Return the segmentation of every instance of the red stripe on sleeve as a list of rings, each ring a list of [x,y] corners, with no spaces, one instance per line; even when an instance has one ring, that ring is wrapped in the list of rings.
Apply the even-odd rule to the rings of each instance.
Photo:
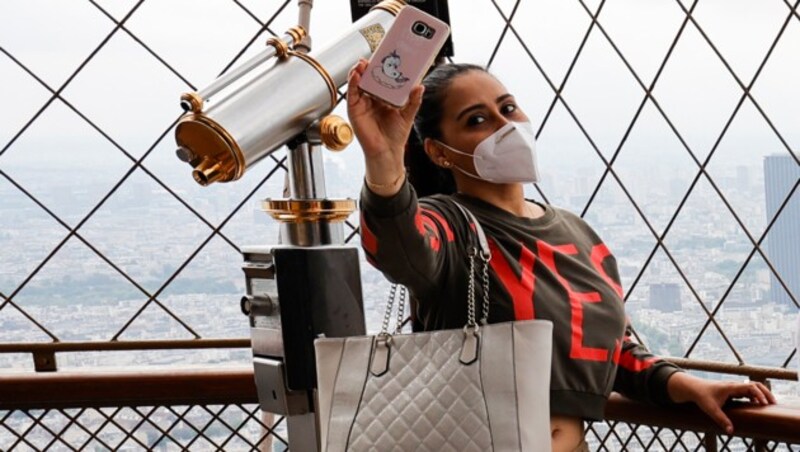
[[[441,246],[438,230],[434,221],[430,218],[421,214],[420,210],[417,210],[414,217],[414,221],[418,232],[421,236],[425,237],[428,245],[431,249],[437,252],[440,250]]]
[[[448,242],[453,242],[455,239],[454,234],[452,229],[443,216],[437,212],[431,209],[421,208],[422,213],[427,216],[431,218],[443,229],[445,233],[445,237]]]
[[[652,366],[659,359],[655,357],[652,357],[642,360],[635,357],[631,351],[623,351],[619,359],[619,366],[631,372],[640,372],[645,370]]]

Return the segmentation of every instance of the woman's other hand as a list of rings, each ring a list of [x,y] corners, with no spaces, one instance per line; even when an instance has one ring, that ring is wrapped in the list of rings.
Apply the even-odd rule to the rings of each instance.
[[[733,424],[721,408],[731,398],[748,398],[753,403],[760,405],[776,404],[776,398],[766,386],[758,382],[740,382],[707,380],[692,376],[687,373],[680,372],[672,375],[669,380],[667,386],[668,392],[672,400],[677,403],[688,402],[693,402],[727,433],[732,434],[734,430]]]
[[[361,59],[350,71],[348,82],[347,101],[349,119],[353,126],[357,138],[364,152],[366,164],[366,178],[371,189],[381,195],[388,196],[398,191],[405,173],[403,157],[406,143],[413,127],[414,119],[420,105],[424,88],[420,85],[413,88],[410,94],[408,103],[403,108],[397,108],[361,92],[358,85],[368,63],[366,60]]]

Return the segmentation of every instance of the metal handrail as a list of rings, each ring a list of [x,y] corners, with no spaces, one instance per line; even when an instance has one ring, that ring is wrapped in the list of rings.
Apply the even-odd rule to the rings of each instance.
[[[714,361],[671,357],[664,357],[664,359],[675,364],[684,369],[689,370],[705,371],[715,373],[746,376],[753,380],[762,381],[769,379],[780,380],[798,381],[798,372],[785,368],[737,364]]]
[[[221,368],[129,368],[111,371],[77,371],[50,373],[9,373],[0,375],[0,410],[32,410],[36,409],[166,405],[202,405],[258,402],[252,367],[247,366]],[[609,399],[606,409],[606,420],[722,435],[726,434],[695,406],[688,404],[658,408],[633,401],[615,393]],[[764,407],[737,402],[726,407],[726,412],[736,427],[735,435],[767,441],[777,441],[795,444],[800,443],[800,406],[782,404]]]
[[[0,354],[9,353],[74,352],[117,351],[146,350],[161,350],[235,348],[248,348],[252,346],[249,338],[239,338],[221,339],[155,340],[121,341],[92,341],[52,342],[0,343]]]
[[[693,404],[684,404],[675,406],[658,408],[628,399],[618,393],[612,393],[606,406],[605,415],[607,421],[616,421],[641,425],[648,425],[662,428],[709,433],[718,436],[728,436],[726,432]],[[735,402],[726,405],[725,411],[735,428],[734,435],[759,440],[783,442],[791,444],[800,444],[800,405],[783,404],[763,406],[746,403]]]
[[[33,409],[129,406],[258,403],[252,366],[238,366],[190,368],[156,367],[148,366],[140,368],[127,368],[115,370],[65,371],[40,373],[23,372],[0,374],[0,410],[28,410]]]
[[[251,342],[249,338],[219,338],[215,339],[157,340],[122,341],[94,341],[48,342],[0,343],[0,354],[9,353],[30,353],[35,355],[43,353],[84,352],[111,351],[202,349],[251,348]],[[675,364],[684,369],[743,376],[748,377],[753,380],[763,381],[768,379],[795,381],[800,380],[798,372],[785,368],[729,363],[724,362],[673,357],[662,357],[666,360]]]

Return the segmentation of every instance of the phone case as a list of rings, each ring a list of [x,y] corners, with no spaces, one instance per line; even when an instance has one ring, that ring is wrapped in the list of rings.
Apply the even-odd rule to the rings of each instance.
[[[373,54],[359,84],[359,88],[373,96],[379,98],[396,107],[403,107],[407,102],[411,89],[419,83],[445,42],[449,34],[449,26],[444,22],[412,6],[405,5]],[[433,32],[426,38],[427,32],[420,34],[421,28],[420,22]]]

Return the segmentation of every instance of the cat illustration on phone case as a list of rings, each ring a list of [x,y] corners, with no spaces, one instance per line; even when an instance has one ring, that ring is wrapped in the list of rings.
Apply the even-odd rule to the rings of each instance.
[[[371,75],[376,82],[385,87],[392,89],[398,89],[404,86],[410,79],[404,76],[401,70],[402,59],[395,49],[383,58],[380,66],[375,66]]]

